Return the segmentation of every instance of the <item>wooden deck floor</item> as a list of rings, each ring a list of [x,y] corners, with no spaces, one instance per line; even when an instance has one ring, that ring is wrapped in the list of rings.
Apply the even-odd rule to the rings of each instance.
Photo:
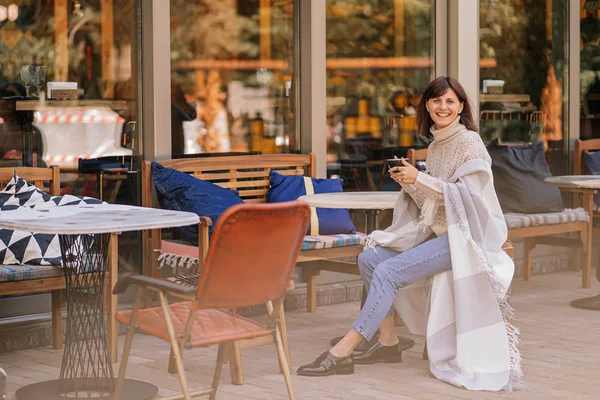
[[[600,312],[580,310],[569,307],[569,301],[581,297],[597,294],[600,289],[600,284],[594,279],[592,289],[580,289],[580,273],[567,272],[537,276],[527,283],[516,279],[512,290],[518,325],[521,330],[521,345],[526,381],[526,389],[511,394],[467,391],[438,381],[430,375],[426,361],[421,360],[424,339],[415,336],[417,344],[405,354],[405,361],[401,364],[380,364],[356,367],[355,375],[310,378],[293,375],[293,384],[298,399],[493,399],[600,399]],[[291,354],[294,367],[311,361],[328,347],[328,340],[343,333],[349,328],[358,309],[358,303],[348,303],[333,306],[319,307],[316,313],[310,315],[304,311],[294,311],[287,314]],[[242,351],[246,383],[240,386],[232,385],[225,365],[217,399],[287,399],[283,377],[278,372],[275,349],[272,345]],[[167,374],[168,345],[160,340],[138,334],[135,338],[127,376],[149,381],[159,386],[161,396],[173,395],[180,389],[177,376]],[[0,364],[9,374],[9,398],[14,398],[14,391],[23,385],[56,378],[59,373],[62,352],[46,348],[0,354]],[[210,384],[216,353],[215,348],[188,350],[184,357],[191,388],[199,388]],[[402,327],[398,333],[410,336]],[[124,339],[122,335],[119,340],[122,347]]]

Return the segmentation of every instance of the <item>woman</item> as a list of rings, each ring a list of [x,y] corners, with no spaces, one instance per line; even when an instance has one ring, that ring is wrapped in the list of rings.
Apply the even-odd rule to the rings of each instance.
[[[509,390],[519,384],[522,376],[515,329],[505,319],[512,314],[505,295],[514,271],[514,263],[501,249],[507,237],[507,230],[493,186],[490,158],[477,130],[466,93],[458,81],[448,77],[438,77],[427,86],[417,110],[418,134],[435,139],[429,147],[426,174],[403,160],[403,166],[390,169],[391,176],[403,189],[395,207],[392,225],[384,231],[375,231],[369,235],[365,251],[358,257],[358,264],[368,295],[365,303],[351,330],[332,348],[313,362],[298,369],[298,375],[315,376],[354,373],[354,364],[391,363],[401,362],[402,351],[395,331],[393,313],[395,299],[398,312],[413,333],[427,334],[431,373],[439,379],[475,390]],[[353,354],[354,349],[364,340],[368,342],[368,349]],[[435,275],[434,280],[422,280]]]

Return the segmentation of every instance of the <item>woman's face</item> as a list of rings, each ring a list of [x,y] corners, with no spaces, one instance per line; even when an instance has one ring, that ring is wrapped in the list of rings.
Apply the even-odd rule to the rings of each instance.
[[[458,114],[462,112],[464,104],[460,102],[455,92],[450,87],[442,96],[429,99],[426,104],[427,110],[435,124],[436,129],[441,129],[449,125],[456,120]]]

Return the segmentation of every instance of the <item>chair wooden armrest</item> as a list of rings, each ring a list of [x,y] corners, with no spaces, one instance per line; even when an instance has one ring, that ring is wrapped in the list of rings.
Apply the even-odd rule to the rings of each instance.
[[[113,294],[123,294],[131,284],[136,284],[146,288],[150,288],[165,292],[186,296],[192,296],[196,293],[196,288],[177,284],[166,280],[140,275],[125,274],[117,282],[113,290]]]

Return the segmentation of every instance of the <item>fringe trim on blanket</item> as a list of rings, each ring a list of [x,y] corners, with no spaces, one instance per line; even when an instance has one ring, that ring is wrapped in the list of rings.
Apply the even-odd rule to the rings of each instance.
[[[154,251],[160,253],[158,257],[159,269],[165,266],[170,266],[174,271],[177,269],[182,267],[188,269],[192,268],[196,269],[198,266],[198,258],[196,257],[167,253],[159,249],[155,249]]]
[[[368,236],[367,236],[363,249],[363,250],[372,249],[378,256],[378,253],[376,249],[376,247],[378,244],[370,235]]]
[[[523,389],[524,385],[524,374],[522,368],[522,359],[518,346],[520,342],[519,336],[520,332],[518,328],[511,324],[509,320],[515,320],[514,309],[508,302],[508,295],[502,294],[503,290],[502,286],[496,279],[491,265],[489,264],[485,254],[472,238],[468,222],[465,218],[459,211],[458,205],[453,193],[449,193],[454,210],[454,212],[460,219],[459,223],[461,231],[468,243],[472,245],[480,262],[481,270],[485,271],[497,301],[504,322],[508,340],[510,369],[508,381],[504,388],[506,393],[510,393],[514,390]]]

